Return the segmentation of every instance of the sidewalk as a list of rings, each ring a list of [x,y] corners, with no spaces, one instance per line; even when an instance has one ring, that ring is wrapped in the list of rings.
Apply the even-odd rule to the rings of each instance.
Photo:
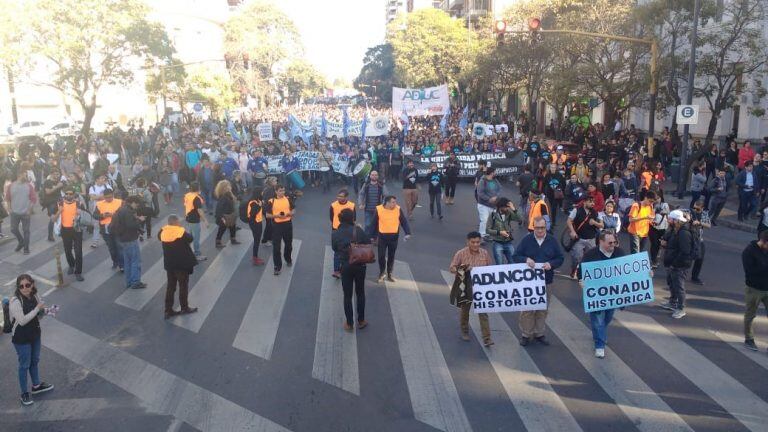
[[[738,196],[734,193],[730,193],[726,204],[717,220],[717,225],[741,231],[752,233],[757,233],[757,228],[758,220],[751,218],[743,222],[739,221],[737,217],[738,201]],[[687,208],[690,203],[690,195],[686,195],[683,199],[676,198],[675,189],[665,189],[664,194],[667,203],[673,208],[678,206],[682,208]]]

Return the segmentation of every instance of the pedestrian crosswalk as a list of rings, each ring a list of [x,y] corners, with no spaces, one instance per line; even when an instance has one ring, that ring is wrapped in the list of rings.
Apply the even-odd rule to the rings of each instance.
[[[415,420],[442,432],[484,430],[473,423],[484,412],[470,401],[477,397],[501,400],[529,430],[595,431],[590,414],[573,409],[571,398],[546,366],[537,363],[535,354],[519,346],[514,314],[489,316],[494,346],[477,351],[502,391],[487,395],[468,394],[451,368],[446,345],[455,342],[440,336],[439,326],[453,326],[451,333],[458,337],[458,311],[445,301],[445,309],[437,310],[426,301],[421,285],[435,282],[430,277],[442,278],[441,285],[450,285],[453,276],[445,271],[423,272],[400,260],[394,264],[394,281],[379,285],[367,280],[368,289],[385,289],[388,315],[366,317],[374,323],[363,331],[344,332],[341,282],[331,277],[334,253],[328,245],[321,245],[322,278],[316,280],[318,306],[313,315],[301,317],[318,325],[311,329],[315,345],[299,348],[312,358],[303,374],[315,384],[341,390],[351,398],[378,391],[360,373],[368,352],[359,350],[362,338],[387,340],[380,332],[390,331],[392,345],[380,348],[392,351],[400,363],[390,366],[402,371],[404,396]],[[623,353],[608,346],[606,359],[595,359],[588,322],[553,295],[549,305],[548,330],[592,381],[580,383],[608,396],[625,423],[642,432],[693,431],[706,422],[707,415],[733,417],[734,430],[764,431],[768,416],[768,403],[753,385],[727,373],[718,358],[709,358],[663,324],[646,314],[625,311],[617,314],[616,322],[646,350],[661,358],[669,366],[654,372],[687,380],[694,392],[673,397],[704,398],[721,407],[721,411],[694,415],[681,411],[645,374],[633,369],[638,363],[622,357]],[[224,247],[207,263],[190,289],[190,304],[199,308],[197,313],[168,319],[168,332],[179,331],[190,337],[202,337],[201,330],[221,315],[211,313],[228,290],[247,290],[247,306],[224,338],[236,351],[267,361],[280,361],[283,351],[273,349],[284,336],[280,330],[296,270],[303,257],[318,248],[295,238],[293,245],[293,267],[284,266],[281,275],[273,275],[271,258],[247,287],[233,281],[237,273],[250,268],[250,242]],[[286,430],[282,426],[171,374],[65,325],[56,334],[50,322],[45,329],[61,340],[45,342],[47,347],[97,373],[139,397],[147,397],[142,389],[128,379],[129,373],[120,374],[100,361],[87,359],[89,352],[125,363],[145,384],[156,378],[170,385],[192,386],[184,393],[182,405],[200,397],[210,401],[213,407],[235,415],[232,431],[238,429],[242,420],[255,419],[263,430]],[[125,290],[112,301],[135,314],[147,315],[150,303],[162,304],[166,276],[161,258],[152,261],[141,277],[149,287],[142,290]],[[113,286],[109,255],[88,253],[101,259],[77,288],[92,295],[105,286]],[[765,371],[768,367],[766,354],[744,351],[739,336],[712,331],[712,341],[722,342],[731,354]],[[205,431],[209,421],[166,400],[168,412]],[[457,344],[468,353],[480,343],[478,317],[472,312],[470,324],[476,340],[473,344]],[[72,339],[87,344],[82,353],[66,343]],[[210,243],[215,226],[202,232],[202,242]],[[217,424],[228,424],[220,411],[214,414]],[[391,327],[375,324],[390,320]]]

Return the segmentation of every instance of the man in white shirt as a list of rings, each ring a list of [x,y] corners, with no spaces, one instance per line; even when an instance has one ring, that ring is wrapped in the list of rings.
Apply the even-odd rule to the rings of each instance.
[[[103,193],[107,188],[106,175],[99,175],[96,180],[94,184],[89,188],[88,192],[90,200],[89,203],[89,212],[92,213],[94,212],[97,202],[103,199]],[[93,231],[91,247],[94,248],[98,247],[99,229],[94,229]]]

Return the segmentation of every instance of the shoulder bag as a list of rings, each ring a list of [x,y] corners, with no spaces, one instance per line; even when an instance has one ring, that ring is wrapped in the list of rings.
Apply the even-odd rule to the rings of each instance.
[[[374,263],[376,259],[372,244],[362,244],[356,243],[356,234],[358,229],[357,225],[353,226],[352,241],[349,247],[349,265],[358,264],[367,264]]]

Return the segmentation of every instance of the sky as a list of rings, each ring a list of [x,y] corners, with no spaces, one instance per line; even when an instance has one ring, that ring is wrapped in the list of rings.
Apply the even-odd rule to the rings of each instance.
[[[383,42],[385,33],[385,0],[279,0],[274,3],[293,20],[300,32],[305,49],[306,58],[320,70],[330,82],[337,78],[341,78],[351,82],[359,73],[366,50],[371,47]]]

